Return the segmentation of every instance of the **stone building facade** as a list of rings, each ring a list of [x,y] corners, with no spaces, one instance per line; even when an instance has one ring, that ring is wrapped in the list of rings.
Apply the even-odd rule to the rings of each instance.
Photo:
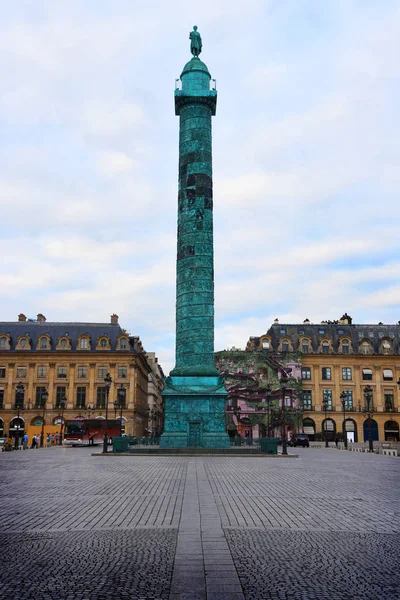
[[[280,358],[296,355],[301,363],[301,379],[302,383],[301,400],[303,408],[303,431],[309,435],[311,440],[323,437],[325,429],[329,440],[343,435],[345,427],[347,440],[365,442],[370,434],[374,440],[387,441],[399,441],[400,373],[400,325],[353,324],[351,318],[346,314],[339,320],[313,324],[307,319],[301,324],[281,324],[276,321],[262,336],[249,338],[246,351],[262,351]],[[371,389],[373,412],[370,420],[365,412],[366,404],[365,389],[368,385]],[[344,414],[341,397],[344,391],[346,404]],[[325,410],[323,403],[325,397],[327,401]]]
[[[65,420],[78,417],[104,418],[106,413],[106,391],[104,379],[109,372],[112,381],[108,397],[108,419],[120,418],[122,409],[123,430],[128,434],[140,437],[145,436],[149,418],[148,401],[148,377],[151,367],[138,337],[131,336],[118,324],[118,315],[112,315],[110,323],[48,322],[42,314],[37,315],[37,320],[27,319],[22,313],[16,322],[0,322],[0,437],[8,435],[21,437],[25,432],[30,436],[41,433],[43,418],[45,434],[60,431],[61,418]],[[48,395],[47,400],[43,402],[43,394]],[[119,405],[115,411],[115,401]]]

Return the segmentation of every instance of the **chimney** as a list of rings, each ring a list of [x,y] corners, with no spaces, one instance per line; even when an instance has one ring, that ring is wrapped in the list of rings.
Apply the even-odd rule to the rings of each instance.
[[[46,322],[46,318],[43,314],[39,313],[38,315],[37,313],[37,322],[43,323]]]
[[[118,320],[119,316],[114,313],[115,314],[111,315],[111,324],[114,325],[118,325]]]
[[[27,317],[22,313],[18,315],[18,321],[21,322],[25,322],[27,321]]]

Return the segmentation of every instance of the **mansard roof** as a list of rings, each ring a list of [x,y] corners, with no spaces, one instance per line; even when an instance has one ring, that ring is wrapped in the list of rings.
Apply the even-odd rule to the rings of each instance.
[[[112,350],[116,349],[118,338],[125,334],[129,337],[129,346],[128,350],[135,352],[134,347],[134,339],[123,330],[119,324],[103,323],[69,322],[45,322],[27,320],[19,322],[0,322],[0,336],[5,334],[10,336],[11,340],[11,351],[15,350],[18,337],[26,335],[30,339],[32,348],[29,352],[35,351],[40,336],[47,334],[51,339],[51,347],[48,351],[55,352],[58,338],[68,336],[71,340],[73,351],[78,343],[78,338],[83,335],[87,335],[90,339],[91,347],[90,351],[95,351],[97,339],[103,336],[107,336],[110,340]]]
[[[299,347],[300,338],[310,338],[313,350],[317,353],[320,342],[324,339],[331,340],[333,348],[337,351],[340,339],[346,338],[350,340],[353,348],[356,352],[361,341],[368,340],[372,345],[374,353],[379,353],[381,341],[385,338],[391,340],[393,347],[393,351],[396,355],[400,353],[400,324],[344,324],[337,322],[327,322],[315,324],[307,322],[301,324],[279,323],[274,323],[265,334],[271,338],[271,345],[273,350],[277,350],[279,343],[282,338],[288,338],[293,344],[295,348]],[[252,337],[251,341],[258,347],[261,336],[256,337]]]

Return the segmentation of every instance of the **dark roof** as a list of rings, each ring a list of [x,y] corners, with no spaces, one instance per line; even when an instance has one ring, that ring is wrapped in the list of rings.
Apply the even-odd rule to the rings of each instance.
[[[338,351],[339,343],[339,339],[345,337],[350,338],[354,351],[357,351],[359,343],[363,340],[367,339],[371,342],[375,353],[379,353],[380,342],[384,338],[390,339],[393,345],[393,350],[396,355],[400,350],[400,326],[396,324],[389,325],[365,324],[322,323],[318,324],[305,323],[301,324],[287,324],[275,323],[269,329],[267,333],[271,338],[273,350],[277,350],[281,337],[286,337],[291,340],[295,349],[299,349],[299,338],[303,336],[310,338],[313,350],[317,353],[320,342],[324,337],[332,340],[334,351]],[[255,339],[255,341],[259,340],[261,336]],[[285,333],[280,332],[285,329]]]
[[[0,322],[0,334],[9,334],[11,338],[11,350],[15,349],[16,343],[18,338],[23,335],[27,335],[31,341],[31,351],[35,351],[40,336],[46,334],[50,336],[51,340],[51,347],[50,351],[55,351],[58,338],[67,335],[71,339],[73,351],[76,348],[78,337],[83,334],[87,334],[91,342],[91,351],[95,351],[97,338],[106,335],[110,340],[112,350],[116,350],[117,338],[125,333],[119,324],[101,323],[93,323],[33,321],[29,321],[17,322]],[[129,338],[130,348],[134,353],[133,344],[133,338]]]

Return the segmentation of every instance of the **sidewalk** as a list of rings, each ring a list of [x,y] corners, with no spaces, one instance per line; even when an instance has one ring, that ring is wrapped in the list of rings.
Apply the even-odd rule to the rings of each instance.
[[[142,456],[104,458],[92,457],[89,449],[54,448],[52,452],[14,452],[1,454],[2,501],[0,505],[0,545],[8,551],[2,553],[2,595],[23,600],[121,600],[243,600],[399,600],[400,580],[398,568],[400,519],[398,504],[400,459],[371,454],[295,448],[300,458],[288,461],[245,457],[172,457]]]

